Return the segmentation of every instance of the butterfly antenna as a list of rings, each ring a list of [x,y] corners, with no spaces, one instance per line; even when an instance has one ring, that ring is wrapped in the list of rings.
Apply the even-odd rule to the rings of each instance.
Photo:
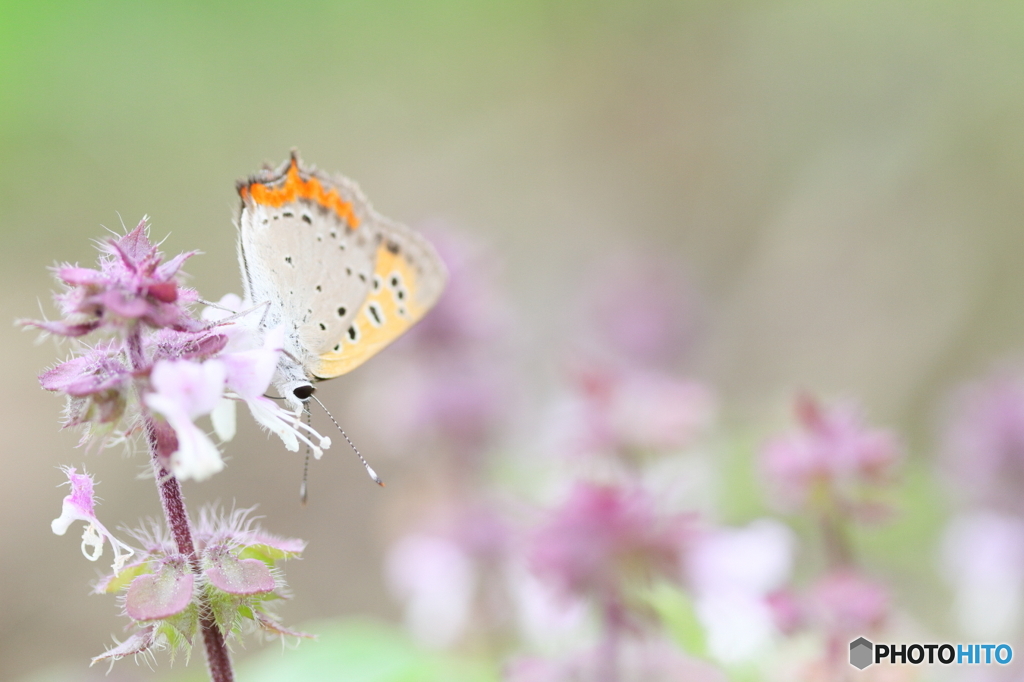
[[[332,415],[318,398],[313,393],[310,397],[317,402],[337,428],[358,457],[372,480],[380,486],[385,488],[385,484],[368,463],[345,432]]]
[[[311,451],[311,446],[307,441],[306,448],[305,459],[302,480],[300,489],[301,505],[306,506],[308,499],[308,473]],[[307,426],[311,426],[311,413],[307,403],[303,406]]]

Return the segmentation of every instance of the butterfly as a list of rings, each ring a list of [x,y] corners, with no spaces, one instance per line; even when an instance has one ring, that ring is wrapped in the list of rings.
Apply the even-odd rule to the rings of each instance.
[[[289,159],[276,169],[265,169],[236,185],[242,204],[238,218],[238,252],[246,301],[266,306],[261,323],[264,329],[285,326],[285,343],[274,381],[277,392],[296,408],[311,399],[317,382],[343,375],[367,361],[420,320],[439,299],[447,279],[446,267],[431,244],[418,233],[377,213],[355,182],[339,175],[331,176],[303,163],[294,149]]]

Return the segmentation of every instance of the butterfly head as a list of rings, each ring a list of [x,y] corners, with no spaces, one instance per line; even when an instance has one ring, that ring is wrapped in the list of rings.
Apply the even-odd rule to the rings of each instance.
[[[315,388],[310,381],[303,379],[297,380],[285,381],[276,383],[276,388],[278,392],[285,400],[292,409],[297,409],[309,401],[315,392]]]

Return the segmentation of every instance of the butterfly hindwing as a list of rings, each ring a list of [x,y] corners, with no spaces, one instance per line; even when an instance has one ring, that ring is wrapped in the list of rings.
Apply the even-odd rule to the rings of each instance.
[[[373,277],[370,290],[358,313],[337,345],[321,355],[310,369],[313,375],[320,378],[331,378],[345,373],[360,365],[388,345],[424,316],[437,300],[443,290],[447,275],[443,264],[433,247],[424,239],[407,227],[377,216],[380,240],[376,250]]]

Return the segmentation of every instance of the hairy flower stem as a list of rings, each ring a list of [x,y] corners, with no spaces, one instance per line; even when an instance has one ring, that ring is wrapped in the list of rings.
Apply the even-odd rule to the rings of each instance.
[[[189,557],[193,572],[200,574],[199,558],[196,552],[189,520],[178,479],[171,474],[165,466],[177,445],[173,431],[158,424],[147,414],[144,418],[145,431],[150,452],[152,466],[166,521],[180,553]],[[203,603],[201,612],[205,613],[200,622],[207,656],[208,668],[212,682],[233,682],[234,678],[229,652],[223,636],[212,615],[208,604]],[[132,368],[137,371],[146,366],[142,349],[140,329],[136,327],[128,334],[128,344]]]

